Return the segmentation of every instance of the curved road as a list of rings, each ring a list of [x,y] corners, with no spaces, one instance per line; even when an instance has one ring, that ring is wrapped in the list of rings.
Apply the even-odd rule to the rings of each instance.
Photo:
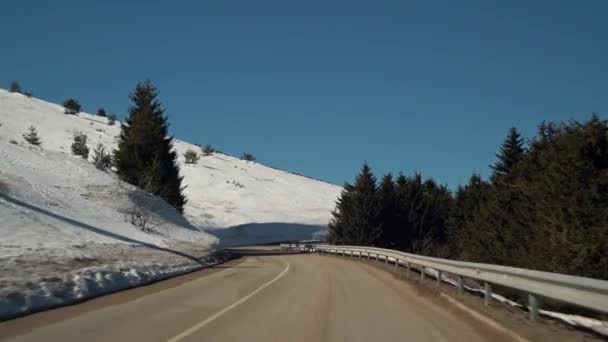
[[[0,324],[0,338],[18,341],[293,341],[454,341],[501,341],[509,338],[453,308],[433,295],[426,295],[419,287],[397,279],[390,273],[367,264],[336,257],[298,254],[287,255],[247,257],[210,270],[206,270],[152,285],[103,297],[78,305],[49,311]]]

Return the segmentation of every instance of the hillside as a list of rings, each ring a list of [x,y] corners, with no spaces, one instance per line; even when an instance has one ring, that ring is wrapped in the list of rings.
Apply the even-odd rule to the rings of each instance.
[[[110,127],[106,118],[88,114],[66,115],[62,106],[0,90],[0,260],[0,319],[80,300],[103,293],[145,283],[198,268],[216,261],[214,251],[219,240],[208,232],[220,237],[225,244],[245,244],[290,239],[305,239],[322,230],[327,223],[340,187],[220,154],[201,158],[197,165],[184,165],[182,153],[191,148],[200,152],[200,147],[176,139],[188,202],[184,217],[163,201],[119,180],[113,172],[100,171],[88,160],[72,155],[70,146],[76,131],[86,133],[91,151],[99,141],[111,150],[120,131],[119,123]],[[22,136],[31,125],[36,126],[42,146],[29,145]],[[145,215],[151,229],[146,231],[132,224],[134,215]]]
[[[227,228],[252,223],[288,223],[319,226],[325,226],[328,221],[341,187],[265,166],[261,164],[243,161],[237,158],[219,153],[200,159],[197,165],[185,165],[182,153],[191,148],[200,153],[201,147],[175,139],[175,147],[178,152],[188,200],[185,210],[185,216],[191,224],[201,229]],[[52,103],[0,90],[0,135],[3,139],[23,141],[22,135],[31,124],[36,127],[43,142],[42,149],[67,154],[71,159],[70,150],[73,133],[78,130],[88,135],[89,145],[92,149],[99,141],[110,149],[115,147],[115,138],[120,132],[119,124],[108,126],[106,118],[83,113],[77,116],[64,114],[63,107]]]

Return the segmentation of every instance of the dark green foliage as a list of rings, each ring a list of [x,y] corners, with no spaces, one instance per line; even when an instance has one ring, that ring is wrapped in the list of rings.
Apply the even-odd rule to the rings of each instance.
[[[383,228],[381,238],[380,236],[381,246],[388,248],[397,248],[398,242],[400,237],[399,234],[399,223],[396,216],[397,207],[398,203],[397,202],[395,184],[390,173],[383,177],[380,183],[377,194],[379,209],[379,218],[383,223]]]
[[[459,215],[453,215],[450,222],[460,257],[467,260],[487,262],[604,279],[608,279],[608,123],[595,116],[585,123],[574,122],[557,124],[541,123],[538,134],[531,142],[529,149],[518,162],[513,165],[506,176],[502,174],[502,180],[491,185],[473,180],[458,200]]]
[[[342,194],[337,203],[337,206],[333,213],[333,218],[329,225],[329,233],[328,238],[332,243],[341,244],[366,245],[373,246],[379,244],[382,233],[382,224],[380,216],[380,208],[378,202],[376,179],[366,162],[360,173],[357,177],[353,186],[346,184]]]
[[[88,159],[89,151],[89,149],[87,145],[87,135],[81,132],[76,132],[74,133],[73,142],[71,148],[72,154],[79,156],[80,156],[84,159]]]
[[[108,124],[109,126],[113,126],[115,123],[117,119],[116,115],[114,114],[110,114],[107,116]]]
[[[515,127],[511,127],[507,136],[507,137],[500,148],[500,152],[495,156],[498,158],[497,162],[493,165],[491,167],[493,171],[492,178],[492,182],[497,182],[503,179],[509,175],[513,167],[523,158],[525,151],[523,144],[523,140]]]
[[[451,208],[449,217],[446,224],[449,238],[451,255],[459,255],[461,258],[468,259],[472,258],[467,254],[469,249],[473,248],[477,250],[485,250],[488,244],[474,245],[473,244],[481,241],[474,238],[473,234],[478,234],[477,227],[471,225],[473,218],[477,215],[482,205],[487,202],[487,197],[491,188],[490,184],[485,181],[477,174],[473,174],[466,185],[458,187],[455,196],[454,204]]]
[[[16,81],[12,81],[10,84],[9,88],[9,92],[14,93],[22,93],[23,90],[22,89],[21,85]]]
[[[99,169],[104,171],[109,169],[112,165],[112,161],[111,154],[106,152],[104,145],[99,141],[93,152],[93,164]]]
[[[395,182],[390,174],[383,177],[378,188],[376,186],[376,179],[366,163],[353,185],[346,185],[333,213],[333,218],[329,226],[328,240],[333,243],[346,244],[373,245],[427,255],[446,256],[448,238],[446,223],[453,200],[450,193],[446,187],[437,185],[433,179],[423,181],[420,173],[408,178],[401,173]]]
[[[445,256],[445,248],[447,241],[447,235],[446,222],[452,199],[449,190],[444,186],[439,186],[434,180],[430,179],[423,181],[420,173],[413,176],[398,179],[397,186],[398,207],[397,209],[400,227],[405,230],[400,235],[399,249],[407,251],[426,255]]]
[[[137,85],[134,93],[130,95],[131,103],[129,110],[129,116],[121,127],[122,131],[119,138],[118,148],[115,152],[115,161],[118,175],[122,179],[164,199],[171,205],[181,212],[186,201],[181,184],[182,180],[177,162],[177,155],[173,147],[173,138],[168,135],[168,125],[164,110],[157,98],[158,92],[151,82],[147,81]]]
[[[497,156],[498,160],[492,167],[494,172],[489,183],[475,173],[466,185],[459,187],[453,196],[445,186],[441,186],[431,179],[424,180],[420,174],[409,176],[399,175],[394,182],[390,174],[383,177],[378,188],[369,167],[365,165],[353,185],[347,183],[337,203],[329,229],[328,240],[333,243],[344,244],[375,245],[422,254],[444,257],[449,256],[471,261],[497,264],[604,279],[608,279],[608,122],[595,115],[588,122],[542,123],[526,150],[523,145],[523,140],[515,129],[511,129]]]
[[[203,156],[209,156],[216,152],[215,150],[211,145],[207,144],[203,149]]]
[[[62,104],[64,106],[65,110],[65,114],[75,115],[81,111],[81,105],[74,99],[69,99],[65,100]]]
[[[24,90],[23,92],[23,96],[24,95],[29,98],[31,98],[33,95],[32,91],[28,90]]]
[[[97,116],[106,117],[107,115],[107,114],[104,108],[99,108],[96,113]]]
[[[29,143],[33,145],[39,146],[41,145],[41,141],[34,126],[30,126],[27,133],[23,134],[23,138]]]
[[[254,162],[256,161],[256,159],[252,154],[248,153],[243,153],[240,158],[242,160]]]
[[[185,163],[188,164],[197,164],[200,157],[194,150],[190,149],[188,149],[183,155],[185,159]]]

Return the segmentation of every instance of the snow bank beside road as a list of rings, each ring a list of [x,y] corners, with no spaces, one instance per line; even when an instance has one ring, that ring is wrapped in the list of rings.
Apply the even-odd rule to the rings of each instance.
[[[209,257],[219,240],[192,226],[178,212],[163,201],[119,180],[114,174],[98,170],[90,163],[78,157],[46,150],[23,143],[12,143],[0,136],[0,296],[0,320],[60,305],[64,305],[102,294],[144,284],[203,267],[215,261]],[[129,212],[135,208],[155,223],[153,229],[145,232],[130,222]]]
[[[175,253],[170,250],[164,251],[145,247],[122,244],[88,244],[60,250],[53,249],[37,250],[36,252],[8,258],[0,258],[0,321],[50,308],[74,303],[105,294],[146,284],[214,265],[222,261],[225,256],[210,249],[188,252],[192,254],[193,259],[182,256],[182,252]],[[196,255],[204,256],[199,259]]]

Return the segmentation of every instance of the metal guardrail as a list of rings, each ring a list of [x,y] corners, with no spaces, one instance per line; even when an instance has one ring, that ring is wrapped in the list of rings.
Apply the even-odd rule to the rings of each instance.
[[[464,288],[463,278],[469,278],[483,282],[485,291],[484,297],[485,305],[489,303],[492,293],[491,285],[500,285],[528,293],[529,318],[533,321],[537,320],[541,298],[546,298],[595,310],[604,313],[608,313],[608,281],[582,277],[496,265],[465,262],[424,256],[387,249],[369,247],[311,244],[282,244],[280,248],[294,250],[325,253],[380,260],[392,263],[397,267],[404,266],[409,275],[411,267],[419,269],[421,278],[424,280],[426,267],[436,271],[437,286],[439,286],[443,274],[450,274],[456,276],[458,293],[462,293]]]

